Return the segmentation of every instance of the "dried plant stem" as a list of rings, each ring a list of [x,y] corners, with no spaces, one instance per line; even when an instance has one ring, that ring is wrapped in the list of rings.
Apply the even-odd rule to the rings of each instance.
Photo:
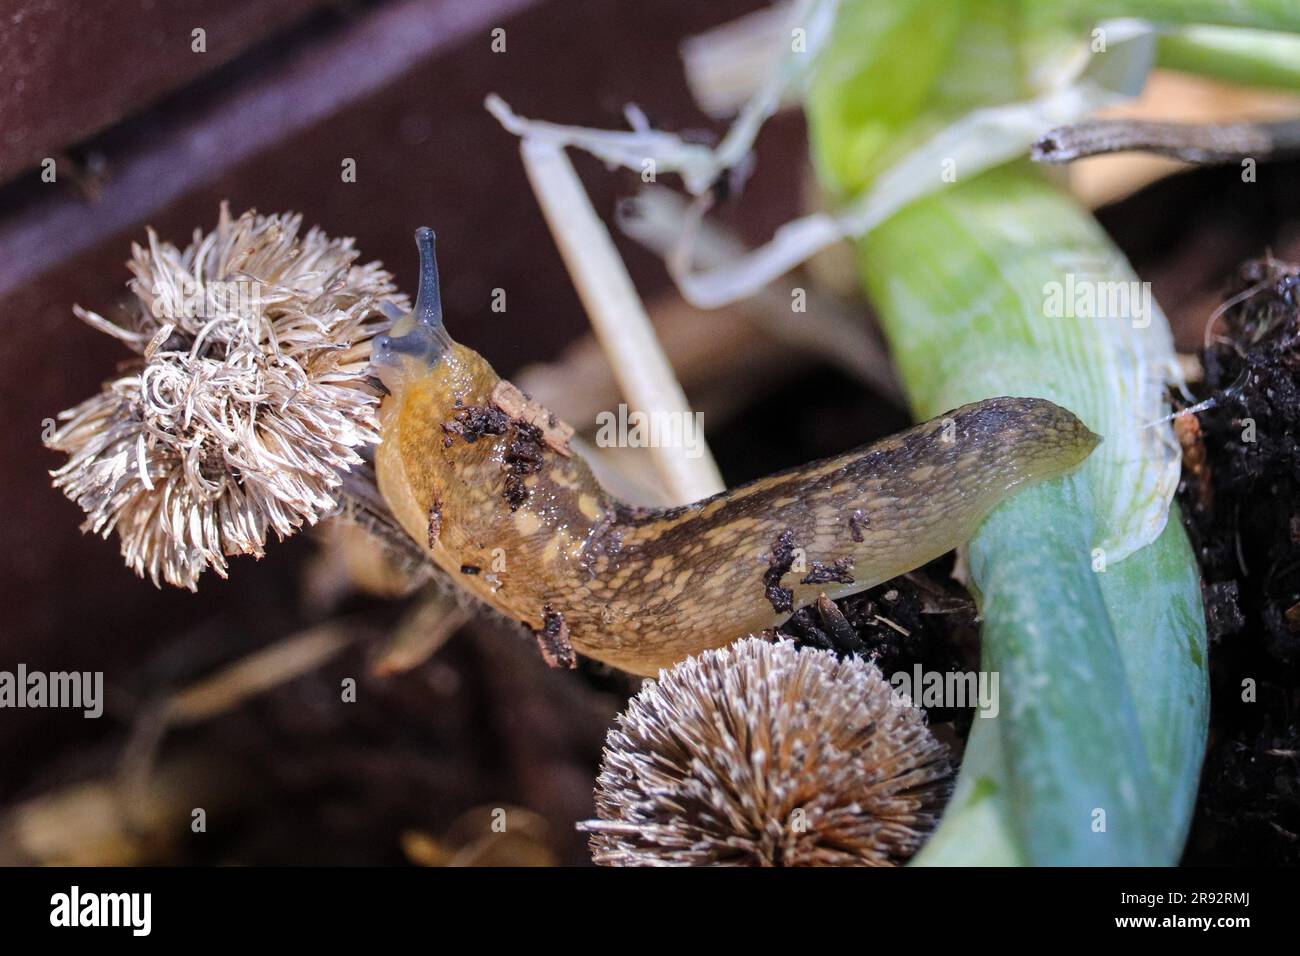
[[[149,865],[167,862],[190,834],[191,813],[198,806],[214,815],[248,803],[252,783],[237,764],[189,748],[161,763],[142,790],[128,790],[119,777],[106,776],[58,787],[7,808],[0,817],[0,866],[71,866],[92,867]]]
[[[147,793],[154,771],[157,755],[168,729],[208,720],[230,710],[249,699],[314,670],[366,635],[364,629],[334,621],[293,635],[241,658],[211,675],[144,706],[133,727],[124,749],[118,770],[122,791],[127,795]]]
[[[331,622],[294,635],[244,657],[217,672],[182,689],[169,697],[163,707],[168,723],[176,725],[200,722],[230,710],[246,700],[314,670],[356,642],[363,633],[359,628],[343,626],[338,622]]]
[[[789,42],[789,32],[795,20],[795,3],[787,2],[763,8],[686,39],[680,49],[687,80],[694,99],[713,119],[722,120],[735,116],[776,71]],[[781,101],[782,107],[799,105],[796,90],[785,89]]]
[[[378,656],[371,664],[370,671],[374,676],[384,678],[409,671],[421,665],[436,653],[458,629],[469,622],[473,616],[472,612],[461,603],[456,592],[451,589],[430,588],[425,596],[401,621]]]
[[[760,328],[794,348],[818,353],[881,395],[899,401],[903,394],[889,357],[879,337],[868,332],[864,311],[812,285],[805,292],[804,311],[794,312],[791,298],[798,281],[785,276],[736,306]],[[618,224],[624,233],[663,258],[669,256],[678,239],[689,204],[677,194],[663,187],[646,187],[632,203],[621,206]],[[738,237],[725,228],[702,220],[695,241],[695,264],[709,270],[744,255],[745,246]]]
[[[749,304],[704,314],[670,292],[648,305],[658,337],[683,387],[689,391],[693,405],[715,429],[754,402],[813,366],[823,353],[795,348],[754,320]],[[594,422],[596,414],[619,403],[619,389],[595,336],[588,333],[574,342],[552,361],[526,367],[516,375],[516,384],[565,421]],[[717,342],[729,342],[728,348],[720,353]]]
[[[561,146],[525,137],[521,142],[521,153],[528,177],[589,316],[596,335],[608,357],[623,393],[634,408],[647,413],[691,414],[689,404],[656,337],[651,322],[607,230],[592,207],[585,190]],[[653,448],[655,468],[672,497],[683,504],[723,491],[725,486],[707,446],[699,457],[689,458],[685,448]]]
[[[1300,120],[1235,123],[1183,123],[1114,119],[1089,121],[1053,129],[1034,144],[1031,157],[1037,162],[1058,164],[1106,154],[1137,151],[1155,154],[1197,164],[1224,164],[1250,158],[1260,161],[1300,153]]]

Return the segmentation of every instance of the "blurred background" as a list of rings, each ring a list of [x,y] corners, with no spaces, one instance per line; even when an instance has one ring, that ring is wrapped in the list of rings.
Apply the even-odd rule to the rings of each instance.
[[[116,544],[79,534],[80,511],[50,486],[47,472],[62,461],[41,446],[42,422],[91,394],[129,354],[72,316],[73,303],[108,314],[124,298],[128,249],[150,226],[181,247],[196,227],[211,229],[223,198],[233,210],[296,211],[331,235],[355,235],[364,260],[381,259],[410,293],[417,277],[411,230],[424,223],[437,228],[448,325],[456,337],[489,358],[503,376],[583,366],[587,322],[523,173],[516,140],[483,110],[485,94],[498,92],[522,115],[596,127],[622,127],[624,104],[636,103],[656,126],[715,138],[722,127],[695,107],[678,56],[682,40],[763,6],[755,0],[440,0],[342,3],[319,0],[120,0],[0,0],[0,427],[8,442],[0,461],[0,669],[104,671],[106,714],[96,721],[66,710],[0,710],[0,862],[387,863],[588,863],[575,821],[592,815],[591,789],[605,731],[636,682],[588,663],[575,672],[548,671],[532,646],[503,624],[471,620],[426,659],[395,666],[389,641],[418,614],[418,597],[388,601],[339,540],[314,532],[271,547],[266,560],[234,559],[228,582],[207,574],[198,593],[156,589],[123,567]],[[1265,252],[1300,259],[1300,197],[1293,164],[1245,189],[1235,169],[1170,172],[1155,160],[1089,162],[1072,176],[1168,312],[1182,349],[1193,350],[1226,282],[1242,260]],[[657,322],[674,330],[670,350],[697,405],[730,399],[709,437],[729,484],[854,446],[906,424],[906,411],[815,354],[760,335],[740,355],[753,363],[742,377],[697,342],[702,320],[676,299],[660,261],[619,236],[619,246]],[[753,178],[722,219],[753,244],[808,204],[803,121],[792,111],[764,129]],[[1247,104],[1209,83],[1162,77],[1150,92],[1167,118],[1295,111],[1294,101],[1257,93]],[[210,689],[220,701],[163,731],[159,702],[259,650],[275,652],[252,671],[283,669],[290,677],[254,695],[247,672]],[[573,158],[602,216],[639,183],[578,154]],[[341,679],[357,679],[357,704],[337,707]],[[517,822],[503,839],[489,825],[502,808]],[[491,311],[492,289],[507,290],[508,311]],[[830,262],[823,281],[851,300]],[[206,809],[206,833],[190,828],[194,807]],[[341,182],[343,160],[356,160],[356,182]],[[492,52],[492,30],[505,29],[505,52]],[[56,181],[42,181],[44,160],[55,160]],[[873,340],[861,304],[864,355]]]

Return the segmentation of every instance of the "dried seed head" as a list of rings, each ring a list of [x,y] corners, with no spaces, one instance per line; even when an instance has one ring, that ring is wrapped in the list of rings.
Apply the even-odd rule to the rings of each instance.
[[[922,712],[897,699],[875,665],[854,658],[840,660],[828,652],[750,638],[687,660],[644,686],[610,732],[595,795],[599,819],[579,825],[590,832],[594,860],[611,865],[897,865],[913,855],[933,825],[948,793],[948,751],[927,730]]]
[[[380,307],[385,300],[407,307],[379,262],[360,266],[351,239],[330,239],[315,227],[299,238],[301,216],[246,213],[234,220],[223,203],[215,232],[198,232],[183,253],[149,231],[147,249],[133,244],[129,287],[134,298],[116,323],[77,306],[75,313],[93,327],[121,340],[141,356],[124,375],[106,383],[99,394],[60,414],[61,426],[46,444],[69,455],[66,465],[53,472],[54,484],[88,513],[82,529],[106,536],[116,530],[126,564],[140,575],[193,589],[205,567],[225,576],[227,554],[262,555],[269,528],[282,538],[336,509],[340,472],[361,461],[356,448],[377,440],[376,397],[362,386],[371,337],[389,324]]]

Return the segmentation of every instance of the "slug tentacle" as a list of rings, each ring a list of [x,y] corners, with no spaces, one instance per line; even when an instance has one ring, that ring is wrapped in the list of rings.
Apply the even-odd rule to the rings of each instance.
[[[452,345],[444,326],[439,277],[436,259],[436,236],[432,228],[422,227],[416,230],[415,237],[420,253],[420,276],[417,297],[413,311],[395,320],[389,334],[376,337],[372,343],[372,365],[389,392],[402,388],[401,374],[412,369],[405,359],[415,359],[415,369],[434,364]]]
[[[390,393],[380,406],[382,442],[375,461],[380,488],[404,528],[441,567],[482,600],[533,628],[550,660],[570,662],[571,649],[638,674],[651,674],[685,657],[778,624],[823,593],[835,598],[864,589],[919,566],[966,541],[995,506],[1026,483],[1066,474],[1085,459],[1099,439],[1068,411],[1040,398],[996,398],[974,403],[865,448],[768,477],[680,508],[636,509],[609,496],[566,442],[571,431],[500,378],[481,356],[447,338],[438,310],[436,350],[375,345],[375,361]],[[430,335],[437,280],[430,232],[417,234],[422,256],[421,291],[415,314],[394,324],[397,337]]]
[[[420,227],[415,234],[417,244],[420,254],[420,273],[417,299],[414,310],[417,323],[430,328],[443,328],[443,314],[440,290],[440,281],[436,258],[436,235],[430,227]]]

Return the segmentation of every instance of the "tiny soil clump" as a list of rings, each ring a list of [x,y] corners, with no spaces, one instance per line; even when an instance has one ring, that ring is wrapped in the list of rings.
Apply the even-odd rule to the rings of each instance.
[[[974,602],[967,591],[950,578],[951,558],[945,556],[919,570],[834,602],[824,598],[813,605],[799,609],[778,630],[778,635],[795,640],[798,644],[833,651],[839,655],[860,657],[875,663],[888,680],[896,672],[911,675],[917,665],[928,674],[978,670],[978,617]],[[927,708],[931,724],[951,722],[959,738],[968,733],[974,712],[968,708]]]
[[[1242,266],[1211,343],[1203,353],[1206,391],[1213,403],[1196,418],[1179,418],[1185,468],[1180,493],[1185,519],[1202,569],[1210,644],[1211,716],[1210,737],[1195,817],[1184,861],[1189,864],[1300,864],[1300,488],[1300,267],[1265,258]]]

